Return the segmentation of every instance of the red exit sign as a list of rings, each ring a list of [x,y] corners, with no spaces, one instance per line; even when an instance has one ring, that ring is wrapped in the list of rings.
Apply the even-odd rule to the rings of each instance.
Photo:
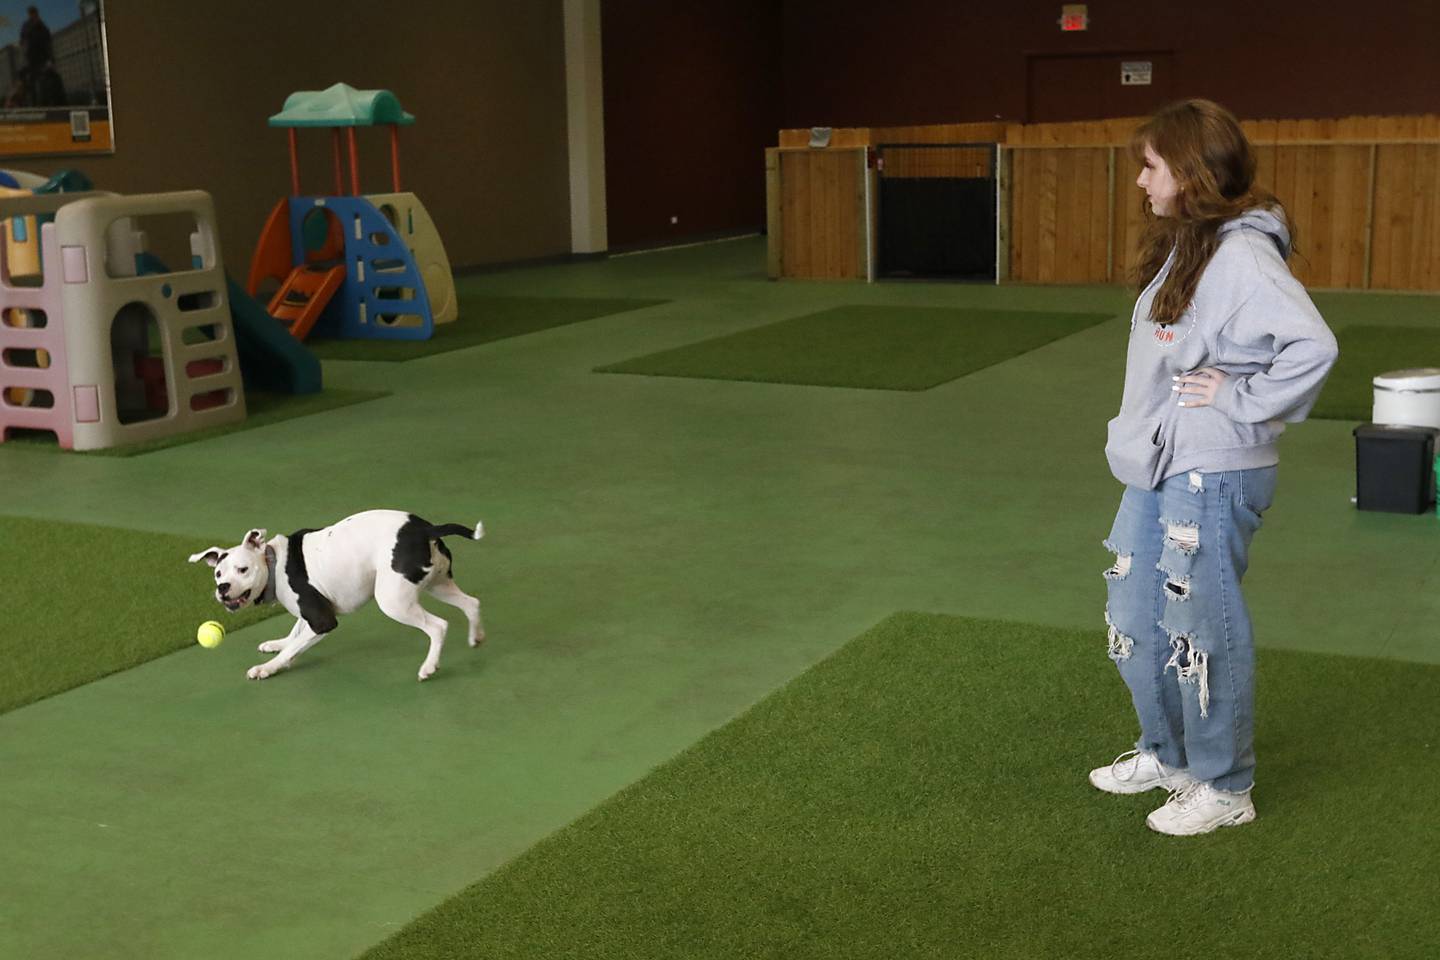
[[[1062,6],[1060,25],[1063,32],[1087,31],[1088,27],[1088,15],[1087,4],[1067,4]]]

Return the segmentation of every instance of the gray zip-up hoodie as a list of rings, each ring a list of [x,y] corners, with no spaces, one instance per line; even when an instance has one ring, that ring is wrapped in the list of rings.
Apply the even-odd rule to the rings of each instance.
[[[1128,485],[1151,490],[1166,478],[1191,471],[1212,472],[1269,466],[1278,463],[1277,442],[1287,423],[1305,419],[1338,355],[1335,339],[1301,285],[1285,266],[1291,245],[1287,225],[1271,211],[1255,209],[1221,226],[1219,247],[1204,270],[1191,304],[1178,321],[1165,327],[1149,320],[1151,305],[1170,268],[1174,253],[1138,298],[1132,316],[1121,414],[1109,422],[1106,454],[1114,477]],[[1179,407],[1172,377],[1212,366],[1229,375],[1209,406]]]

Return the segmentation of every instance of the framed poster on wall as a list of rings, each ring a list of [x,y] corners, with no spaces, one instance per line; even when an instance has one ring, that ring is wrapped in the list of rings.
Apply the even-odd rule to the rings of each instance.
[[[0,158],[110,153],[114,151],[103,0],[0,0]]]

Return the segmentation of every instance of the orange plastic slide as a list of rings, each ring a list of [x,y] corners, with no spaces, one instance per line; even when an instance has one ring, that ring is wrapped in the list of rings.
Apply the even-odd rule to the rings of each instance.
[[[345,269],[343,265],[326,268],[314,268],[303,265],[294,268],[268,305],[268,312],[283,324],[296,339],[303,341],[310,332],[321,313],[345,280]]]

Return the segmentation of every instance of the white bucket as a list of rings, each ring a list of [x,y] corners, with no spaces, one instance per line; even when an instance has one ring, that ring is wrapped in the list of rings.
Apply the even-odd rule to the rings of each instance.
[[[1374,396],[1372,422],[1379,424],[1407,425],[1440,428],[1440,368],[1420,368],[1389,372],[1373,378]]]

